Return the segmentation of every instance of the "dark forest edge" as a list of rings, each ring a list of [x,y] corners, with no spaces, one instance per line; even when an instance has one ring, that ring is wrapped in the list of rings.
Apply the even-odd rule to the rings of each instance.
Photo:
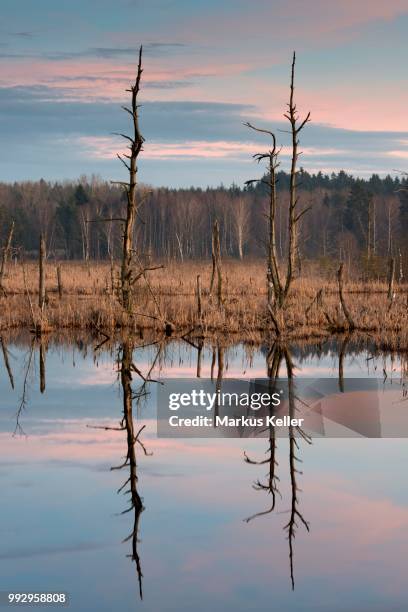
[[[300,226],[301,248],[300,257],[324,261],[343,260],[358,264],[360,269],[375,276],[389,257],[398,258],[406,277],[408,220],[408,202],[407,179],[403,176],[381,178],[374,173],[369,179],[356,178],[342,171],[337,174],[311,174],[300,168],[298,175],[298,192],[302,207],[312,206]],[[21,248],[29,259],[38,255],[38,235],[44,235],[48,259],[101,260],[119,257],[121,249],[121,227],[111,220],[122,216],[126,205],[124,189],[96,177],[81,177],[79,181],[0,183],[0,241],[4,246],[11,226],[14,221],[13,246]],[[265,217],[267,205],[267,190],[261,181],[254,185],[211,188],[180,189],[140,187],[137,194],[144,197],[136,237],[139,252],[148,257],[182,260],[211,258],[211,231],[215,219],[219,221],[222,256],[234,258],[260,257],[264,255],[267,236]],[[278,197],[276,217],[276,239],[278,256],[283,257],[287,246],[287,207],[290,175],[281,171],[276,173]]]

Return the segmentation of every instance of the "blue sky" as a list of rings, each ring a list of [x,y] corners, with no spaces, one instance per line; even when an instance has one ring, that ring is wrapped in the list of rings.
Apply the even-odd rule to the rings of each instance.
[[[119,106],[126,100],[125,88],[134,77],[138,47],[142,42],[145,48],[141,118],[146,144],[140,166],[142,181],[157,186],[240,184],[258,172],[250,157],[268,143],[242,126],[246,120],[276,130],[285,130],[283,115],[288,96],[289,68],[293,49],[297,49],[297,100],[301,115],[311,110],[312,122],[302,134],[302,166],[312,171],[332,172],[342,169],[363,176],[376,172],[383,174],[405,169],[408,156],[407,81],[405,76],[407,49],[408,6],[406,0],[362,0],[356,4],[348,0],[290,0],[256,0],[250,3],[239,0],[198,1],[168,0],[72,0],[64,5],[46,0],[3,0],[1,10],[0,45],[0,180],[47,179],[67,179],[94,173],[106,179],[119,179],[124,175],[115,154],[124,146],[112,132],[125,130],[127,118]],[[282,145],[282,168],[288,167],[288,135],[280,131],[277,135]]]

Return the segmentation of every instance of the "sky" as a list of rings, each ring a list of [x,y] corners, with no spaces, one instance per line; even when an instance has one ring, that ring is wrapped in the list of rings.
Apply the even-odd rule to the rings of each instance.
[[[276,132],[281,147],[281,169],[288,169],[290,149],[287,121],[283,117],[288,102],[290,66],[294,49],[297,54],[295,94],[301,118],[310,110],[312,121],[301,134],[301,165],[309,171],[336,172],[342,169],[359,176],[394,174],[408,167],[408,81],[406,74],[408,15],[408,0],[221,0],[72,0],[63,3],[53,0],[1,0],[0,17],[0,179],[4,181],[45,179],[60,180],[95,174],[106,180],[122,180],[124,169],[115,156],[126,146],[114,133],[128,130],[128,116],[121,108],[129,95],[126,90],[135,78],[138,48],[143,43],[144,53],[141,99],[141,128],[146,141],[139,165],[141,182],[157,186],[208,186],[239,184],[263,173],[251,156],[268,148],[269,140],[242,125],[247,121]]]

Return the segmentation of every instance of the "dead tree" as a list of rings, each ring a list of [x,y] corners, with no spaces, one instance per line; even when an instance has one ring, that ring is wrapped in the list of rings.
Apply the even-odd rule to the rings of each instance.
[[[135,224],[138,213],[137,188],[137,161],[144,142],[144,138],[141,133],[139,126],[138,98],[142,73],[142,45],[139,51],[139,56],[137,74],[135,82],[128,91],[131,93],[131,108],[124,106],[123,109],[132,117],[133,133],[132,137],[121,133],[120,135],[130,143],[128,147],[130,154],[117,155],[128,171],[129,175],[129,182],[119,182],[125,190],[127,198],[126,217],[124,221],[122,258],[121,271],[121,303],[126,312],[130,315],[132,312],[132,287],[135,281],[132,268],[134,251],[134,234]]]
[[[350,332],[356,328],[354,321],[345,301],[343,291],[343,269],[344,265],[341,263],[337,273],[338,288],[340,303],[342,309],[348,324]]]
[[[237,248],[239,259],[242,261],[244,257],[244,248],[247,241],[249,223],[250,219],[248,204],[247,200],[241,197],[234,201],[233,212],[233,228],[236,235]]]
[[[279,151],[276,145],[276,138],[274,133],[268,130],[258,128],[247,122],[245,125],[251,129],[271,136],[272,142],[272,148],[266,153],[258,153],[253,156],[258,163],[264,160],[268,161],[268,176],[260,181],[268,186],[269,192],[268,231],[267,262],[267,284],[268,306],[273,308],[275,301],[278,306],[282,303],[283,295],[283,287],[280,276],[278,260],[276,248],[276,226],[275,222],[277,205],[276,182],[276,171],[279,165],[278,159]],[[246,181],[246,185],[259,182],[256,178],[255,180]]]
[[[292,145],[288,222],[288,232],[289,240],[287,256],[286,277],[282,280],[279,273],[279,268],[276,250],[276,235],[275,220],[277,199],[276,194],[276,169],[279,165],[277,159],[279,152],[276,147],[276,137],[270,130],[256,128],[251,123],[245,123],[247,127],[271,136],[273,148],[264,154],[257,154],[253,157],[258,161],[268,159],[268,178],[260,181],[250,181],[246,183],[261,182],[266,183],[269,189],[269,207],[268,220],[269,224],[268,237],[268,309],[271,315],[275,312],[276,308],[281,309],[284,305],[295,277],[296,263],[299,253],[299,222],[303,215],[309,210],[310,206],[298,212],[297,179],[297,164],[299,156],[299,134],[310,120],[310,111],[303,120],[300,120],[294,98],[294,86],[296,55],[294,51],[291,70],[290,95],[287,112],[283,116],[289,121]],[[277,320],[271,317],[276,328]],[[272,292],[274,297],[274,306],[272,306]]]
[[[298,224],[301,218],[310,207],[305,208],[302,212],[297,212],[298,201],[297,192],[297,163],[300,153],[298,152],[299,140],[298,135],[304,127],[310,120],[310,112],[308,112],[304,120],[299,123],[299,116],[296,105],[294,101],[294,80],[295,72],[296,54],[294,51],[293,56],[291,72],[290,97],[288,108],[288,112],[284,115],[290,123],[291,128],[292,146],[292,152],[290,176],[290,194],[288,222],[289,240],[288,265],[284,293],[284,297],[286,298],[294,278],[296,258],[298,251]]]
[[[39,302],[38,302],[41,313],[42,314],[44,310],[46,300],[45,285],[45,244],[44,239],[42,234],[40,235],[39,250]]]
[[[197,275],[196,283],[197,285],[197,316],[200,322],[202,321],[202,299],[201,280],[201,276]]]
[[[5,244],[3,248],[1,265],[0,272],[0,291],[5,295],[5,291],[3,283],[5,274],[7,260],[10,252],[13,234],[14,232],[14,221],[12,221],[7,239]]]
[[[217,276],[217,298],[218,306],[221,307],[222,305],[222,286],[223,282],[222,275],[221,252],[218,220],[215,221],[213,225],[212,242],[212,273],[209,294],[211,298],[215,281],[215,276]]]
[[[134,237],[136,220],[139,215],[139,209],[147,194],[139,198],[138,191],[137,174],[138,170],[137,162],[145,140],[141,133],[139,125],[139,110],[138,97],[143,69],[142,68],[142,45],[139,51],[138,67],[135,82],[127,91],[131,93],[131,103],[130,108],[126,106],[121,107],[132,117],[133,132],[131,136],[122,133],[118,134],[129,142],[128,148],[129,152],[122,155],[116,154],[129,173],[129,181],[112,181],[113,184],[119,184],[125,191],[127,204],[125,218],[97,219],[106,222],[118,221],[123,223],[123,237],[119,295],[122,307],[130,317],[139,314],[142,317],[143,313],[133,313],[133,287],[138,280],[143,278],[155,304],[159,316],[144,315],[153,318],[163,319],[158,302],[148,281],[146,272],[164,267],[162,265],[149,267],[142,264],[141,257],[137,255],[134,243]],[[173,325],[169,322],[165,321],[166,328]]]

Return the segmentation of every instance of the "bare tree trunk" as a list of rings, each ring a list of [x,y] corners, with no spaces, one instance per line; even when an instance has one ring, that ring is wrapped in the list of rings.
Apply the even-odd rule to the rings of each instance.
[[[82,243],[83,257],[84,261],[88,264],[90,256],[90,251],[89,222],[88,215],[81,210],[80,214],[82,226]]]
[[[222,289],[223,281],[222,277],[221,254],[219,228],[218,220],[215,220],[213,227],[212,242],[212,259],[213,265],[211,281],[210,286],[210,296],[212,295],[213,287],[215,279],[215,274],[217,274],[217,298],[218,306],[221,307],[222,305]]]
[[[61,268],[60,264],[58,264],[56,269],[57,279],[58,289],[59,299],[62,299],[63,292],[63,288],[61,272]]]
[[[345,302],[343,292],[343,263],[341,263],[337,274],[338,286],[339,295],[340,301],[341,306],[349,326],[349,329],[352,330],[356,327],[349,310]]]
[[[175,233],[178,245],[180,256],[181,262],[184,262],[183,249],[181,241],[179,236],[177,232]]]
[[[238,250],[239,258],[242,262],[243,258],[243,231],[242,226],[239,226],[237,232],[238,230]]]
[[[216,268],[215,250],[214,247],[214,228],[213,226],[212,235],[212,269],[210,285],[209,292],[209,296],[212,297],[213,289],[215,280]]]
[[[272,139],[272,149],[266,153],[255,154],[255,158],[258,162],[264,159],[268,159],[269,180],[261,179],[269,187],[268,235],[267,266],[267,283],[268,309],[270,313],[276,303],[280,307],[283,297],[283,289],[280,277],[278,261],[276,249],[276,211],[277,205],[276,182],[276,170],[279,165],[278,160],[279,151],[276,146],[276,138],[273,132],[263,129],[257,128],[247,121],[246,126],[256,131],[270,135]],[[246,182],[247,185],[258,181],[251,180]],[[272,317],[276,328],[276,320]]]
[[[127,199],[127,203],[126,218],[124,224],[122,261],[121,270],[121,298],[122,306],[129,315],[132,311],[132,286],[134,281],[132,273],[132,265],[134,249],[133,238],[134,240],[134,230],[138,207],[137,200],[137,159],[142,148],[144,140],[139,128],[138,105],[138,95],[140,88],[140,82],[142,74],[142,47],[140,47],[137,73],[135,84],[131,86],[131,108],[124,107],[124,110],[129,113],[132,118],[133,124],[133,138],[122,134],[130,143],[130,155],[123,156],[129,160],[129,164],[122,156],[117,155],[129,172],[129,183],[121,183],[125,188]]]
[[[395,265],[395,259],[391,258],[389,262],[389,266],[388,287],[388,298],[391,302],[393,299],[394,291],[394,287]]]
[[[30,293],[27,282],[27,276],[24,261],[23,259],[22,264],[23,278],[24,286],[27,297],[28,303],[30,310],[31,318],[34,331],[37,331],[39,326],[36,322],[33,305]]]
[[[38,305],[42,314],[44,309],[46,300],[45,287],[45,269],[44,265],[45,259],[45,244],[44,239],[42,234],[40,235],[39,252],[39,300]]]
[[[3,248],[2,261],[0,271],[0,290],[5,294],[3,283],[5,274],[7,259],[10,251],[11,245],[14,229],[14,220],[12,222],[6,242]]]
[[[372,250],[372,203],[370,200],[368,207],[368,218],[367,239],[367,261],[369,262],[371,258]]]
[[[115,293],[115,289],[114,270],[114,261],[113,254],[112,252],[110,259],[110,267],[111,287],[111,294],[113,297]]]
[[[389,202],[388,204],[388,218],[387,216],[388,224],[388,247],[387,252],[388,250],[388,255],[391,256],[392,245],[392,241],[391,222],[391,207]]]
[[[201,276],[197,274],[197,315],[200,321],[201,321],[202,317],[202,302],[201,281]]]
[[[376,254],[377,250],[376,246],[377,238],[377,228],[376,207],[376,202],[374,198],[373,203],[373,232],[372,230],[373,238],[373,243],[372,250],[374,257]]]
[[[290,195],[288,221],[288,228],[289,242],[286,281],[281,305],[288,294],[295,275],[296,258],[298,250],[298,222],[307,209],[297,214],[296,207],[298,203],[297,192],[297,162],[299,154],[298,149],[299,142],[298,135],[305,125],[310,119],[310,111],[305,118],[298,126],[298,114],[294,98],[294,82],[296,55],[294,51],[292,61],[289,108],[288,113],[284,115],[289,121],[291,126],[292,146],[292,152],[290,176]]]

